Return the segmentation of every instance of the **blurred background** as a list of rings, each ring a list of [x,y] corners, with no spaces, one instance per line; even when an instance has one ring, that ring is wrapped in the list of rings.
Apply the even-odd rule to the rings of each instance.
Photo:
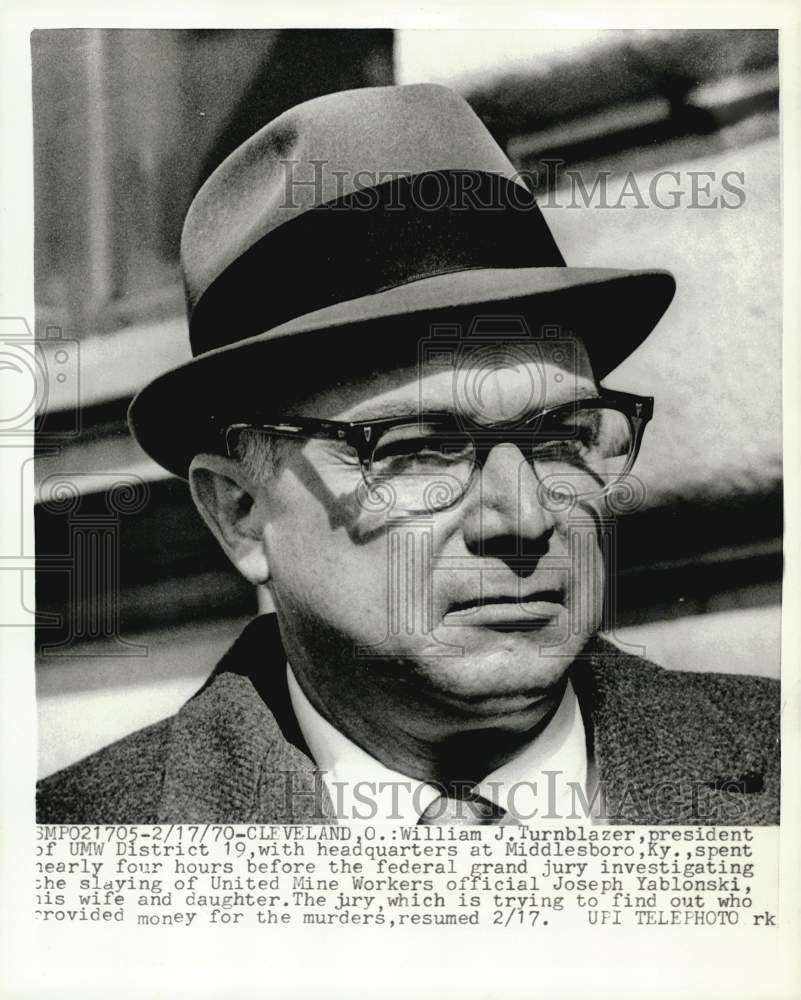
[[[197,688],[258,605],[256,595],[229,566],[193,508],[186,485],[151,463],[128,436],[124,413],[135,391],[149,379],[189,357],[177,252],[183,216],[197,188],[230,151],[278,113],[305,99],[346,88],[427,81],[447,83],[464,94],[518,167],[535,176],[544,213],[569,264],[612,267],[667,266],[678,278],[677,300],[646,344],[605,381],[609,387],[654,395],[658,402],[637,470],[647,485],[646,505],[621,521],[616,555],[618,578],[613,639],[673,669],[738,671],[778,676],[782,561],[781,428],[781,302],[778,45],[776,31],[406,31],[356,30],[47,30],[32,33],[35,170],[36,335],[47,382],[38,416],[36,533],[37,672],[42,776],[174,710]]]

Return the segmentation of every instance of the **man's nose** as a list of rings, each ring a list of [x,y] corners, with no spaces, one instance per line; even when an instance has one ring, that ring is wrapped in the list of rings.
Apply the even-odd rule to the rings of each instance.
[[[531,572],[539,559],[547,552],[556,522],[554,514],[542,504],[538,492],[538,480],[532,467],[520,449],[514,443],[500,443],[490,450],[477,474],[465,501],[466,505],[463,526],[465,542],[469,550],[475,554],[503,559],[521,576]]]

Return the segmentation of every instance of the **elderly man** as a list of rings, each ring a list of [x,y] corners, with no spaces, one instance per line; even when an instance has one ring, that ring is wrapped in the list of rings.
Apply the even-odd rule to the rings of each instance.
[[[646,823],[778,823],[778,686],[764,679],[670,672],[618,650],[595,636],[602,622],[604,577],[601,542],[624,492],[637,493],[631,471],[654,403],[650,397],[604,391],[598,383],[650,333],[674,295],[673,277],[664,272],[567,268],[528,188],[463,99],[443,87],[415,86],[358,90],[322,97],[293,109],[262,129],[224,162],[199,191],[183,227],[182,252],[194,360],[145,387],[131,406],[131,426],[142,447],[171,472],[188,478],[196,506],[239,572],[268,596],[274,610],[251,623],[202,688],[179,712],[40,783],[39,820],[67,822],[311,822],[350,821],[524,823],[550,818]]]

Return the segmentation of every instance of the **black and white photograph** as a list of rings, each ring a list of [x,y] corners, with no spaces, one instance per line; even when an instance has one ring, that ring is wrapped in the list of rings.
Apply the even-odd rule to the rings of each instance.
[[[777,824],[779,813],[778,689],[782,546],[777,32],[768,30],[492,35],[493,55],[470,32],[314,31],[74,31],[33,35],[37,325],[44,363],[67,374],[41,418],[36,531],[42,823],[316,822],[343,819],[522,821],[546,813],[631,823]],[[417,81],[435,66],[441,77],[450,57],[451,80]]]
[[[30,114],[26,153],[31,194],[30,289],[3,305],[1,384],[11,387],[0,425],[5,480],[4,631],[33,648],[23,717],[31,757],[14,778],[29,804],[30,907],[44,942],[156,934],[166,954],[172,941],[263,940],[285,954],[264,983],[271,996],[315,996],[320,968],[279,978],[297,937],[327,932],[362,948],[382,934],[405,950],[451,942],[422,995],[531,996],[510,967],[459,981],[457,951],[483,939],[568,951],[571,926],[601,942],[635,940],[692,934],[686,996],[750,996],[757,971],[715,982],[705,936],[720,950],[776,948],[793,921],[778,898],[795,806],[797,651],[787,657],[794,609],[785,578],[788,462],[788,335],[797,336],[797,293],[786,262],[798,230],[787,214],[787,111],[798,98],[784,83],[791,31],[712,17],[708,25],[608,26],[449,22],[392,27],[392,17],[286,27],[266,9],[256,24],[60,19],[27,31]],[[674,996],[674,971],[617,985],[616,995]],[[58,995],[94,995],[103,985],[75,963]],[[574,983],[548,979],[550,996],[594,994],[590,959]],[[784,952],[762,996],[791,996],[790,956]],[[195,993],[250,997],[247,962],[225,990],[204,981]],[[171,988],[153,967],[140,993],[121,983],[111,995],[153,996]],[[353,968],[342,982],[373,995],[396,995],[381,976],[356,981]]]

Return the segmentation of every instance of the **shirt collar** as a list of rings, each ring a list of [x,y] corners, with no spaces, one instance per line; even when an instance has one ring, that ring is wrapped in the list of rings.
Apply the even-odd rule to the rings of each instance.
[[[439,796],[441,789],[387,767],[341,733],[316,710],[302,690],[288,663],[287,678],[290,699],[299,727],[314,760],[324,779],[337,817],[346,821],[385,822],[416,824],[423,811]],[[587,780],[587,757],[584,725],[572,684],[569,680],[558,709],[544,730],[516,756],[483,778],[476,788],[479,794],[510,811],[524,823],[537,820],[574,818],[574,786],[585,791]]]

